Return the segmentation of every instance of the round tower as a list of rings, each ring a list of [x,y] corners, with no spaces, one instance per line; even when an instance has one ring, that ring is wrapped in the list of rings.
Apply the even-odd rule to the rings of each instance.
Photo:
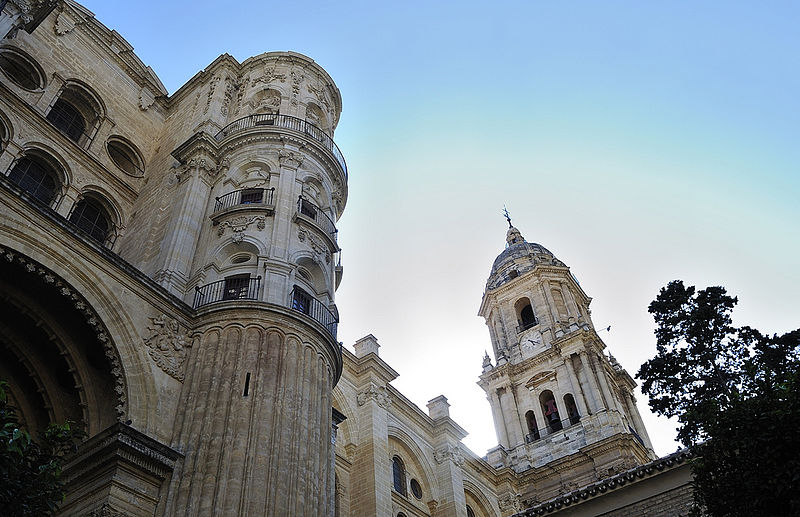
[[[591,482],[605,471],[643,463],[655,456],[633,399],[635,383],[613,358],[604,354],[605,345],[595,330],[590,317],[589,298],[565,264],[541,244],[527,242],[510,220],[505,248],[494,261],[485,289],[479,313],[486,321],[494,353],[494,366],[490,357],[485,358],[479,383],[486,393],[491,406],[500,447],[490,453],[490,461],[497,466],[511,466],[520,472],[579,454],[584,468],[573,469],[575,483]]]
[[[332,390],[341,375],[342,355],[336,336],[338,317],[334,294],[342,275],[336,225],[347,200],[347,166],[332,136],[341,111],[340,93],[327,73],[310,58],[291,52],[272,52],[239,63],[226,55],[216,61],[194,81],[198,95],[185,94],[188,118],[205,112],[196,133],[171,153],[180,163],[174,174],[182,189],[161,253],[163,274],[156,279],[197,311],[185,368],[179,415],[173,435],[173,447],[186,455],[180,471],[173,480],[165,515],[329,515],[333,498]]]

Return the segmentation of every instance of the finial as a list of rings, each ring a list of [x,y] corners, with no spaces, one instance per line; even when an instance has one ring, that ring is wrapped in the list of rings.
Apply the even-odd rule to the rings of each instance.
[[[510,215],[507,209],[504,204],[503,213],[503,214],[507,220],[510,228],[512,227],[512,224]]]

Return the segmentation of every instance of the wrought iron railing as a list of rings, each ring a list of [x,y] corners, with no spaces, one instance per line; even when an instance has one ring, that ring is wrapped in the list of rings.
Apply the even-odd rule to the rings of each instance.
[[[309,316],[323,325],[335,340],[337,336],[338,317],[323,303],[298,286],[295,285],[290,295],[290,308],[291,308]]]
[[[338,232],[332,219],[319,207],[304,197],[300,196],[297,203],[297,213],[310,219],[324,232],[330,235],[330,236],[336,243]]]
[[[541,437],[549,435],[575,424],[579,423],[580,419],[580,415],[574,415],[562,420],[556,420],[550,423],[545,427],[536,429],[525,435],[525,443],[531,443],[540,439]],[[531,431],[530,428],[527,430]]]
[[[254,300],[258,298],[261,276],[253,278],[251,277],[231,277],[204,285],[196,287],[194,303],[193,307],[196,308],[209,304],[229,300],[245,299]]]
[[[517,333],[521,333],[528,329],[529,329],[538,324],[538,321],[534,320],[526,322],[524,322],[517,326]]]
[[[250,128],[271,126],[289,129],[306,134],[320,143],[331,152],[343,170],[347,179],[347,166],[344,158],[340,150],[331,137],[319,127],[301,118],[277,113],[266,113],[250,115],[232,122],[219,131],[215,136],[216,141],[220,141],[230,135]]]
[[[222,210],[236,206],[252,204],[274,205],[274,187],[269,189],[261,188],[251,188],[236,190],[216,198],[214,212],[218,212]]]

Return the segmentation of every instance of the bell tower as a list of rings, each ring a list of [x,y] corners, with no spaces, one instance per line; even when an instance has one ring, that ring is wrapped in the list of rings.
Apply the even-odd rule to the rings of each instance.
[[[633,379],[611,356],[604,353],[606,347],[592,324],[589,306],[590,300],[566,265],[541,244],[527,242],[508,217],[507,245],[494,262],[487,282],[479,312],[488,325],[495,362],[486,354],[479,383],[490,402],[499,444],[488,456],[494,466],[512,466],[517,472],[579,458],[584,468],[573,469],[576,482],[590,482],[611,472],[641,464],[655,458],[650,441],[635,404]]]

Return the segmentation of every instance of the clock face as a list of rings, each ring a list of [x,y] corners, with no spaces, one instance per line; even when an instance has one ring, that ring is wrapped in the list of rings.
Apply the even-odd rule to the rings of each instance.
[[[533,352],[537,352],[543,348],[543,342],[541,333],[535,329],[531,329],[522,335],[520,342],[521,347],[524,351]]]

